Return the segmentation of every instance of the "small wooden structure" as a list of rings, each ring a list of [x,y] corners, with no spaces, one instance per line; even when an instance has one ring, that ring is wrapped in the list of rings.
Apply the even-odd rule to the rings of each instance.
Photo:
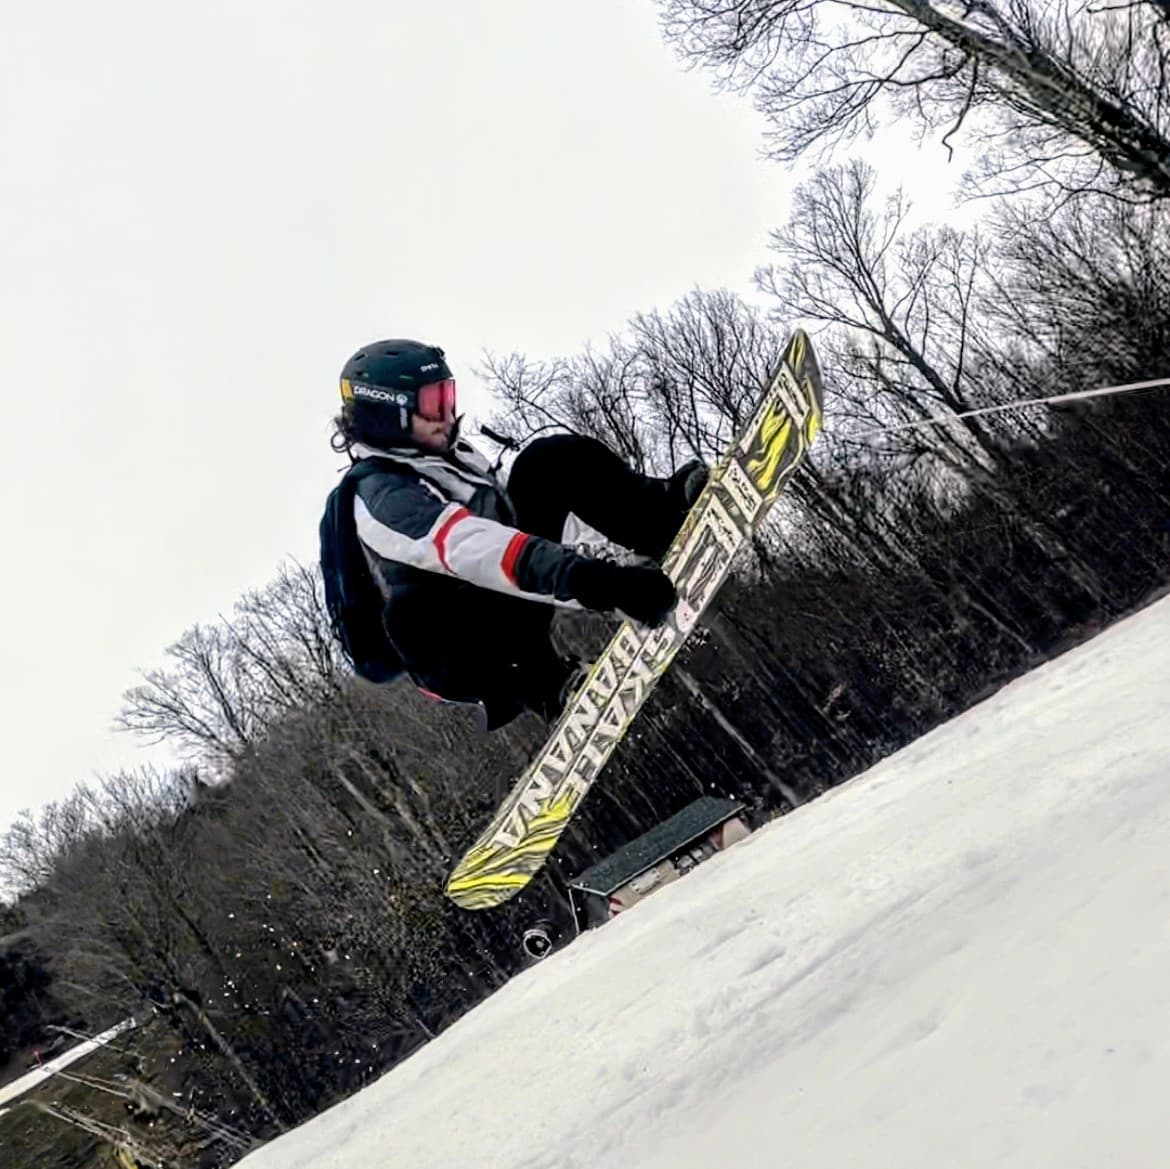
[[[569,882],[569,893],[578,930],[599,925],[681,876],[710,855],[747,836],[750,832],[742,805],[730,799],[702,797],[639,837],[631,841]]]

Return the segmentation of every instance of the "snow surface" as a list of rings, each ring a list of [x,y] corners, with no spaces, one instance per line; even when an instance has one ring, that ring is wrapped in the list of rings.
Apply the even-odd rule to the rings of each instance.
[[[243,1160],[246,1169],[430,1169],[693,1169],[699,1167],[1094,1169],[1165,1169],[1170,1159],[1170,603],[1163,601],[1035,672],[865,774],[773,824],[522,975],[376,1084]]]

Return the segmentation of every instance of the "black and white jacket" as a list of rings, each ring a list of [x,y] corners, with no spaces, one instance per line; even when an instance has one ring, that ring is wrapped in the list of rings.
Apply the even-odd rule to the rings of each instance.
[[[356,529],[376,580],[392,607],[400,592],[428,584],[426,574],[437,574],[474,586],[534,601],[577,607],[565,587],[565,573],[577,554],[569,547],[517,530],[514,506],[481,455],[462,440],[445,457],[412,448],[378,449],[357,444],[352,451],[357,460],[372,456],[392,460],[396,467],[360,479],[354,501]]]

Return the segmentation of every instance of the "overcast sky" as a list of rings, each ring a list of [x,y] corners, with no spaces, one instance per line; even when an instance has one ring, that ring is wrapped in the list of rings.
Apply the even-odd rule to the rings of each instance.
[[[341,464],[328,445],[338,369],[351,351],[377,337],[404,334],[444,345],[471,414],[485,410],[471,371],[485,349],[552,357],[619,329],[633,312],[666,306],[696,285],[749,292],[752,269],[767,258],[767,232],[785,221],[792,174],[760,159],[762,123],[744,100],[713,94],[707,76],[685,71],[660,38],[651,0],[457,2],[209,0],[193,5],[141,0],[8,6],[0,48],[0,381],[3,388],[0,471],[5,543],[0,650],[0,831],[18,811],[64,795],[78,782],[152,757],[132,739],[109,730],[123,693],[189,625],[229,612],[239,594],[270,579],[281,558],[314,559],[320,506]]]

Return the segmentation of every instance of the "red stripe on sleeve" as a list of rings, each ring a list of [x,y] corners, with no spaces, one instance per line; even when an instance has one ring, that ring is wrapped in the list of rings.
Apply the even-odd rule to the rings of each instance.
[[[471,516],[470,510],[461,506],[444,522],[434,537],[434,543],[441,563],[448,572],[452,571],[446,556],[446,542],[453,527],[461,520]]]
[[[523,549],[528,540],[528,535],[524,533],[516,533],[509,542],[501,562],[502,571],[509,582],[514,585],[516,584],[515,570],[516,564]]]

